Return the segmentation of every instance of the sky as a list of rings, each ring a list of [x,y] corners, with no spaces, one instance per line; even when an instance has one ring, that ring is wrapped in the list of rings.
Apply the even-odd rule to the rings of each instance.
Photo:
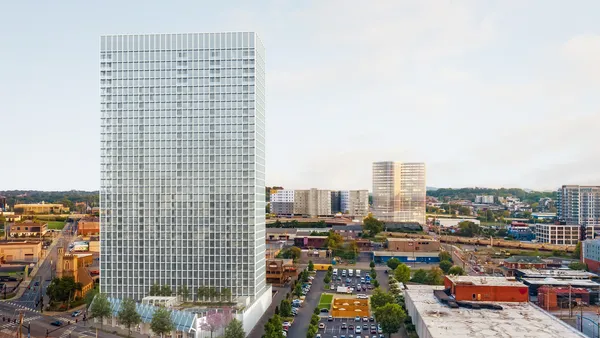
[[[371,189],[371,162],[376,161],[426,162],[428,187],[515,187],[545,190],[568,184],[600,184],[600,101],[600,36],[600,1],[460,1],[456,0],[384,1],[325,0],[305,1],[114,1],[20,1],[3,2],[0,31],[0,134],[3,139],[0,190],[21,189],[50,190],[98,190],[100,181],[99,38],[101,34],[254,31],[258,33],[266,47],[267,184],[290,188]]]

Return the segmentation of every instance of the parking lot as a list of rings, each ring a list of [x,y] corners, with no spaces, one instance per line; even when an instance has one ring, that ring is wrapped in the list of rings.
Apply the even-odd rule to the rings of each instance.
[[[361,277],[364,278],[369,274],[365,271],[363,271],[360,276],[356,276],[350,277],[348,276],[344,277],[340,275],[337,276],[333,276],[331,283],[325,286],[325,292],[335,293],[338,287],[349,287],[353,288],[352,294],[371,294],[374,287],[373,285],[366,282],[365,280],[361,281]],[[379,279],[383,279],[379,275]],[[387,279],[387,274],[385,278]],[[333,289],[330,287],[333,286]],[[351,281],[348,283],[347,281]]]
[[[321,338],[331,338],[335,337],[340,338],[344,337],[347,338],[353,337],[370,338],[374,337],[377,338],[383,337],[383,335],[376,333],[371,333],[371,326],[374,325],[377,329],[377,322],[375,321],[363,322],[362,317],[360,322],[355,321],[355,318],[335,318],[331,322],[326,318],[322,318],[320,322],[325,325],[325,329],[319,329],[318,334],[320,334]],[[356,333],[356,326],[360,325],[361,329],[361,333]],[[364,325],[368,326],[368,330],[364,330]],[[343,328],[345,323],[345,328]]]

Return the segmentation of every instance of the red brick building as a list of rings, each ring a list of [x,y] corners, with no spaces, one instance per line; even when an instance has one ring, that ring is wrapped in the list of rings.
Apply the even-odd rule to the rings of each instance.
[[[542,260],[538,257],[534,256],[513,256],[504,260],[503,265],[503,271],[506,276],[510,277],[514,276],[515,270],[526,269],[547,269],[547,263]]]
[[[528,293],[528,287],[520,282],[513,278],[499,277],[463,276],[445,276],[444,284],[446,288],[450,289],[452,295],[459,301],[475,301],[498,302],[528,302],[529,298]]]

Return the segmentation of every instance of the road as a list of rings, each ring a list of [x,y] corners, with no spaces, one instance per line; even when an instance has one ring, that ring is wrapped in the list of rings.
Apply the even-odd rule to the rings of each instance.
[[[314,309],[317,307],[322,293],[324,289],[324,284],[323,280],[326,273],[325,271],[318,271],[314,279],[310,290],[307,294],[303,305],[298,312],[298,315],[294,318],[294,322],[288,331],[287,338],[306,338],[306,335]]]

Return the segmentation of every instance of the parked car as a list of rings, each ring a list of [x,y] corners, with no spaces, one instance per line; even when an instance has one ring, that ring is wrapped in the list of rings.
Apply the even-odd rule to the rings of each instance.
[[[319,329],[325,329],[325,324],[323,323],[319,323]]]
[[[347,329],[347,324],[346,323],[342,323],[341,329]]]
[[[369,318],[365,316],[363,318],[363,322],[368,322],[369,320]]]
[[[370,316],[369,320],[370,322],[374,322],[374,320],[375,320],[373,316]]]
[[[361,318],[360,320],[360,316],[356,316],[355,318],[355,322],[360,322]]]
[[[350,324],[349,326],[348,324],[348,330],[354,330],[354,325]]]
[[[328,321],[333,321],[333,317],[332,316],[328,316]]]

